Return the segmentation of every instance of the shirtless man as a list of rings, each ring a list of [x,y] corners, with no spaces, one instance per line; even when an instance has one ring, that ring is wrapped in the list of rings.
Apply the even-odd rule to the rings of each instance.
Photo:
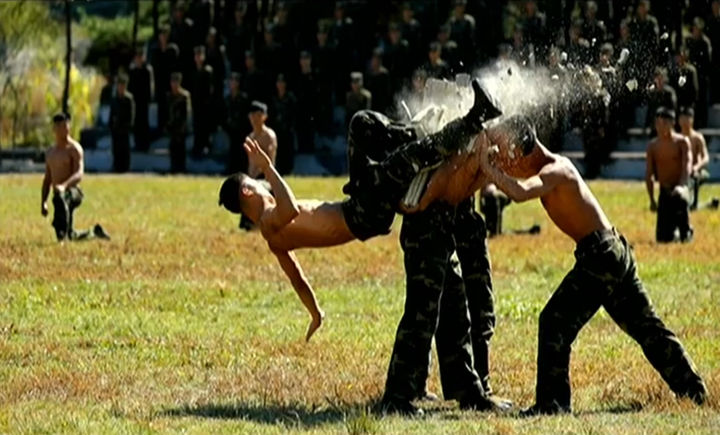
[[[690,140],[692,156],[691,176],[693,191],[693,198],[690,210],[696,210],[698,207],[700,185],[704,183],[709,177],[707,166],[709,162],[709,155],[705,139],[702,133],[694,129],[694,109],[691,107],[682,107],[680,110],[678,123],[681,129],[681,133]]]
[[[236,174],[227,178],[221,187],[219,203],[231,212],[245,215],[258,226],[301,300],[309,311],[312,319],[306,335],[307,340],[321,326],[323,315],[315,298],[314,293],[292,251],[301,248],[326,247],[340,245],[355,239],[363,241],[376,236],[389,233],[400,200],[413,179],[422,169],[439,165],[449,156],[468,143],[471,137],[483,129],[483,122],[499,116],[500,112],[476,80],[473,84],[475,104],[466,115],[451,122],[440,131],[418,141],[414,128],[393,123],[381,114],[367,111],[358,112],[351,122],[348,140],[357,146],[350,147],[350,181],[343,189],[350,197],[342,202],[296,201],[291,191],[274,168],[270,159],[253,139],[247,138],[245,147],[252,165],[260,168],[273,189],[274,197],[257,181],[243,174]],[[374,152],[391,146],[394,151],[381,161],[373,160]]]
[[[600,308],[604,307],[612,319],[641,346],[646,357],[678,397],[688,397],[700,405],[706,400],[707,390],[680,342],[656,314],[638,276],[634,257],[626,239],[613,227],[590,190],[569,159],[548,151],[537,139],[534,128],[526,118],[515,117],[507,120],[491,132],[479,135],[484,142],[480,155],[481,168],[493,183],[514,201],[521,202],[538,197],[554,224],[577,243],[575,253],[576,263],[547,303],[539,317],[536,404],[523,412],[524,416],[571,412],[569,365],[571,346],[580,330]],[[500,148],[491,165],[489,156],[490,141]]]
[[[258,101],[252,101],[249,108],[248,115],[252,129],[249,137],[257,142],[261,148],[269,157],[273,166],[275,165],[277,150],[277,140],[275,132],[270,128],[265,125],[267,118],[267,105]],[[262,174],[262,170],[249,161],[248,174],[251,178],[256,178]]]
[[[657,133],[657,137],[649,143],[647,150],[645,183],[650,200],[650,209],[657,212],[656,237],[657,242],[671,242],[675,240],[674,230],[678,229],[681,242],[688,242],[692,239],[693,233],[689,218],[690,193],[688,188],[692,165],[692,157],[690,141],[681,134],[674,132],[675,111],[660,106],[657,111],[655,119],[655,126]],[[654,184],[656,180],[660,185],[660,193],[657,203],[654,196]]]
[[[73,226],[73,215],[76,208],[80,206],[83,198],[83,194],[79,186],[84,172],[83,150],[79,143],[70,137],[69,128],[70,115],[58,114],[53,117],[53,127],[55,138],[55,146],[49,149],[46,154],[46,168],[41,191],[41,212],[43,216],[48,216],[48,207],[47,200],[52,187],[53,194],[54,218],[52,224],[55,230],[58,241],[69,240],[82,240],[93,236],[104,239],[110,238],[100,225],[96,224],[92,231],[74,231]]]

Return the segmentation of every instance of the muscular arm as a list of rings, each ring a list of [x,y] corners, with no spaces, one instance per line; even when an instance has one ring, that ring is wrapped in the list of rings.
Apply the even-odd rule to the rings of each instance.
[[[706,141],[702,135],[698,135],[698,139],[699,145],[696,156],[697,156],[697,161],[694,161],[693,164],[692,172],[695,173],[699,172],[702,169],[709,163],[709,158]]]
[[[306,334],[306,340],[309,340],[314,333],[322,324],[324,313],[320,308],[313,290],[304,274],[294,253],[285,251],[272,251],[277,258],[281,267],[288,278],[301,301],[311,315],[312,319]]]
[[[560,164],[554,163],[545,167],[536,175],[524,180],[518,180],[507,175],[503,172],[493,167],[486,168],[489,177],[496,185],[501,190],[511,199],[516,202],[523,202],[528,200],[542,197],[554,189],[566,176],[566,169]]]
[[[257,141],[247,138],[244,145],[249,157],[250,162],[261,169],[267,180],[270,184],[276,201],[276,205],[268,215],[263,217],[260,222],[261,226],[272,231],[283,227],[289,223],[299,215],[299,207],[292,191],[271,163],[270,159],[260,147]]]
[[[46,161],[45,172],[42,183],[41,194],[41,211],[43,215],[47,215],[47,200],[49,195],[51,184],[51,179],[50,168]]]
[[[83,151],[78,145],[74,145],[70,153],[71,159],[71,175],[64,181],[56,186],[61,190],[71,187],[77,184],[81,181],[84,174],[84,166]]]
[[[654,195],[654,180],[655,174],[654,151],[654,143],[649,143],[646,153],[646,165],[645,180],[646,188],[650,201],[650,206],[652,210],[656,209],[656,203]]]

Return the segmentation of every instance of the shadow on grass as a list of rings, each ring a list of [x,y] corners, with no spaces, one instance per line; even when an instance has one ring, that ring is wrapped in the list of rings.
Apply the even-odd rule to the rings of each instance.
[[[623,403],[615,404],[608,404],[608,406],[597,409],[582,411],[575,413],[577,415],[586,415],[609,414],[617,414],[634,413],[642,411],[644,406],[641,402],[635,401]]]
[[[251,421],[256,423],[272,425],[282,424],[305,427],[312,427],[327,424],[343,422],[355,417],[363,415],[372,415],[372,410],[378,401],[373,400],[365,403],[342,405],[337,406],[332,404],[322,407],[310,407],[301,404],[291,405],[247,403],[217,404],[212,403],[192,406],[188,405],[167,409],[160,414],[171,417],[192,417],[229,420],[234,419]]]

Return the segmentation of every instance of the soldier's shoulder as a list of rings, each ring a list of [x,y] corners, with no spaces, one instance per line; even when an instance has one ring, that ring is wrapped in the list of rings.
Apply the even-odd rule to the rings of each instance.
[[[179,89],[179,95],[186,98],[190,98],[190,93],[187,89],[183,88]]]
[[[69,138],[69,144],[71,145],[71,149],[76,152],[82,155],[83,151],[83,148],[79,142],[71,138],[70,140]]]
[[[130,100],[134,100],[134,97],[132,93],[128,91],[125,91],[125,98]]]

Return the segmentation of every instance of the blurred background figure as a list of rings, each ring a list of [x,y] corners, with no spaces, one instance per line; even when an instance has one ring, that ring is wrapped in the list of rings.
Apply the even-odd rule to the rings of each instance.
[[[133,95],[127,91],[128,77],[125,73],[120,73],[116,80],[116,92],[111,104],[109,125],[112,138],[113,171],[119,173],[123,173],[128,171],[130,167],[130,137],[133,127],[133,122],[135,118],[135,106]]]

